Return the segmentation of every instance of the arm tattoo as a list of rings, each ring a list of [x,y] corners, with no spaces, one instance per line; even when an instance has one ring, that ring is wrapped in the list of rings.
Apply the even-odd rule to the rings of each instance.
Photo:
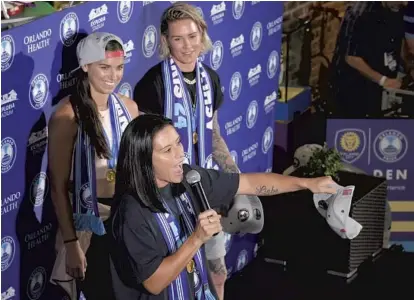
[[[208,261],[209,270],[216,275],[226,275],[227,273],[226,267],[221,258],[217,259]]]
[[[224,172],[231,173],[239,173],[239,170],[233,159],[225,142],[220,133],[220,127],[218,121],[218,116],[216,110],[213,117],[213,158]]]
[[[256,194],[259,196],[269,196],[278,194],[279,190],[273,186],[269,187],[268,187],[264,185],[256,187]]]

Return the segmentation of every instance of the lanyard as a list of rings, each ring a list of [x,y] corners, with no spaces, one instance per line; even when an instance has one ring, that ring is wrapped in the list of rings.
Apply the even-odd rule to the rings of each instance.
[[[115,117],[115,111],[112,97],[111,95],[108,101],[110,120],[111,127],[112,133],[112,145],[110,149],[111,151],[111,156],[108,160],[108,169],[110,170],[114,170],[116,165],[116,161],[118,156],[119,148],[119,139],[116,128],[117,129]],[[105,137],[108,146],[111,145],[111,141],[109,140],[108,135],[105,130],[103,130]]]

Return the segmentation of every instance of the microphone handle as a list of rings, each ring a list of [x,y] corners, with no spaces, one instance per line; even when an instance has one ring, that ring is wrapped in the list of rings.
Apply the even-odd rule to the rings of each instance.
[[[201,183],[196,183],[194,185],[196,192],[197,195],[200,199],[203,211],[205,211],[211,209],[210,205],[209,204],[203,188],[202,189]]]
[[[211,209],[203,188],[202,189],[201,183],[195,183],[193,186],[197,195],[200,199],[201,204],[202,208],[202,212]],[[217,236],[218,235],[218,231],[217,233],[213,234],[213,236]]]

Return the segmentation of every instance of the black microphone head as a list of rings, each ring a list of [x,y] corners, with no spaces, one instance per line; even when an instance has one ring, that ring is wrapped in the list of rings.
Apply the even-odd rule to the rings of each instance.
[[[197,171],[193,169],[194,170],[190,170],[186,175],[186,180],[188,184],[192,185],[196,183],[200,182],[201,178],[201,175]]]

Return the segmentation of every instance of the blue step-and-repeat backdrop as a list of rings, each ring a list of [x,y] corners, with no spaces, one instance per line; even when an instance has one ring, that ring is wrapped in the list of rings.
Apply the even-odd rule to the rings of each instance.
[[[54,244],[57,224],[52,203],[46,196],[50,191],[49,179],[46,174],[48,122],[54,107],[58,101],[71,92],[76,80],[69,74],[77,65],[75,45],[85,35],[94,31],[112,32],[123,39],[127,54],[124,78],[117,88],[120,93],[131,96],[135,85],[148,69],[159,61],[157,49],[159,38],[158,26],[162,11],[173,2],[133,1],[113,2],[87,2],[2,33],[1,46],[2,96],[1,101],[2,125],[1,156],[2,190],[1,216],[2,228],[1,251],[2,299],[68,299],[60,288],[49,283],[49,278],[55,258]],[[219,114],[222,134],[242,172],[270,171],[272,167],[274,108],[277,93],[283,7],[283,2],[238,1],[234,2],[192,2],[207,21],[209,33],[215,48],[203,56],[203,61],[219,73],[225,100]],[[228,254],[226,258],[230,274],[237,272],[253,259],[257,250],[257,237],[253,235],[227,235]]]

